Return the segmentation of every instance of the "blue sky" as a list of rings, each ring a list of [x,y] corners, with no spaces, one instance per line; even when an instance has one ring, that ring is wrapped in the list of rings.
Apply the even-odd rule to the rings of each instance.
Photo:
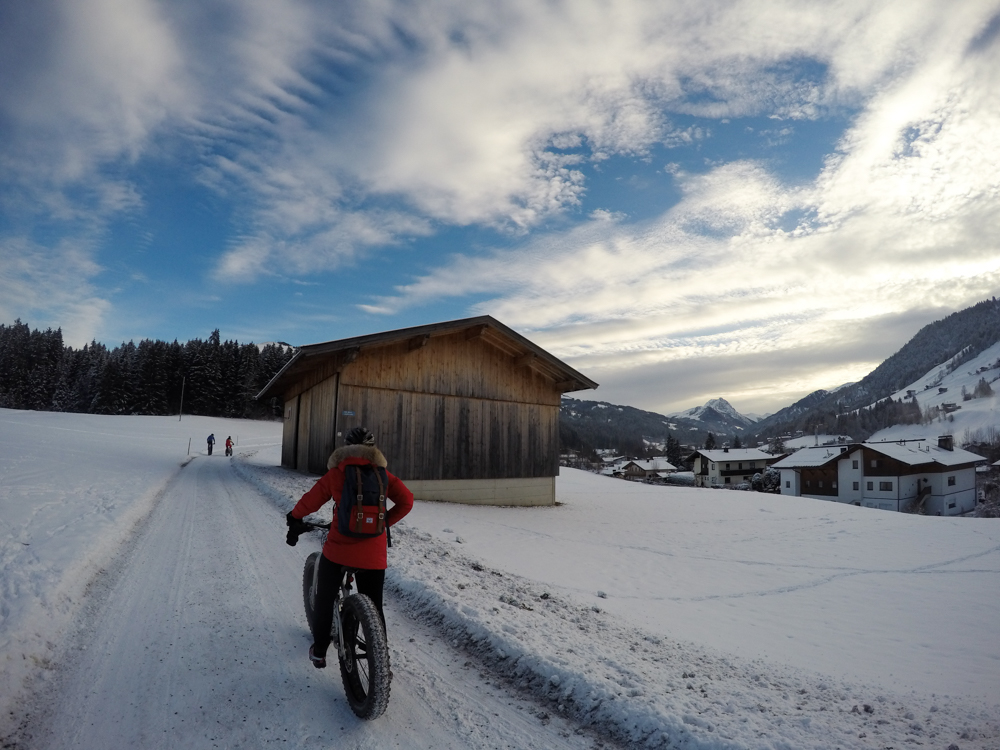
[[[858,379],[903,345],[922,325],[997,293],[1000,282],[1000,0],[957,2],[589,2],[309,2],[305,0],[13,0],[0,5],[0,322],[62,327],[68,343],[205,337],[217,327],[224,338],[304,344],[488,312],[602,383],[594,397],[669,413],[723,395],[743,412],[772,412],[811,391]]]

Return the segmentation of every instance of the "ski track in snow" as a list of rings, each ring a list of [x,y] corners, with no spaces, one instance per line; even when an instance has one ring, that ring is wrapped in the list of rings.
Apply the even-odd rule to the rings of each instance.
[[[359,748],[570,748],[594,746],[590,735],[560,718],[543,716],[531,700],[510,695],[503,681],[485,677],[433,628],[403,616],[389,601],[386,608],[395,676],[388,714],[371,723],[358,720],[348,708],[336,665],[316,671],[305,658],[310,638],[301,602],[301,570],[306,555],[320,543],[312,537],[293,549],[285,546],[283,514],[232,472],[230,461],[204,458],[192,462],[166,487],[152,513],[114,563],[89,585],[80,624],[33,682],[34,693],[18,730],[3,742],[4,748],[252,748],[281,744],[287,747],[326,748],[333,744]]]

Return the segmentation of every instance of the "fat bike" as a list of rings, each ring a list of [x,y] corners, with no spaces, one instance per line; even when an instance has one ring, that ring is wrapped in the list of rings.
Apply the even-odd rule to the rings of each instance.
[[[389,700],[391,676],[388,647],[384,626],[375,606],[369,597],[358,592],[352,593],[356,570],[345,567],[334,606],[330,645],[336,645],[343,685],[351,709],[360,718],[370,720],[378,718],[386,709]],[[321,552],[314,552],[307,557],[303,573],[303,594],[306,617],[311,631],[315,637],[315,605]],[[328,530],[330,525],[308,523],[312,528]]]

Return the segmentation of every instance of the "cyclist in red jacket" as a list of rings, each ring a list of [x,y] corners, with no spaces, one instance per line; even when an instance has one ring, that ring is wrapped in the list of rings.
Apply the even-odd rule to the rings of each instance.
[[[334,521],[323,547],[318,575],[313,636],[314,642],[309,651],[310,660],[316,668],[326,667],[326,654],[330,641],[334,602],[342,575],[341,566],[358,569],[356,580],[359,593],[367,595],[375,605],[384,624],[383,590],[387,558],[387,534],[363,538],[349,537],[338,533],[335,510]],[[286,518],[289,529],[300,534],[307,528],[302,526],[301,519],[316,511],[331,499],[339,503],[345,480],[345,467],[367,464],[385,468],[388,462],[376,446],[374,435],[362,426],[347,433],[344,446],[335,450],[328,460],[328,471],[298,502]],[[387,497],[394,505],[386,512],[386,527],[390,527],[409,513],[413,505],[413,495],[403,482],[387,471],[388,478]]]

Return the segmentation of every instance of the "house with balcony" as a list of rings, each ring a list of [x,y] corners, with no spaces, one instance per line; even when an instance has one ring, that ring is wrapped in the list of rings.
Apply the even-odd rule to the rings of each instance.
[[[972,510],[976,503],[976,465],[984,460],[980,455],[954,447],[952,436],[941,436],[936,443],[923,439],[804,448],[774,464],[781,473],[781,494],[827,500],[892,511],[921,511],[929,515],[956,515]]]
[[[696,487],[725,487],[751,481],[754,474],[762,471],[783,457],[772,455],[756,448],[724,448],[720,449],[698,449],[685,459],[692,465]]]

